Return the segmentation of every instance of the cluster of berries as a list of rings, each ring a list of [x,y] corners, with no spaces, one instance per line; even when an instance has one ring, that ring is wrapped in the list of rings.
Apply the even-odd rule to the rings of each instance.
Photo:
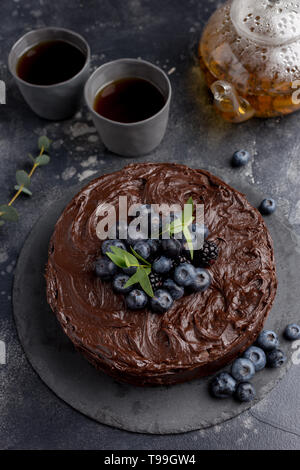
[[[132,310],[138,310],[149,306],[153,311],[161,313],[165,312],[171,308],[174,301],[179,299],[185,295],[192,293],[205,291],[211,283],[211,275],[206,268],[215,262],[218,256],[218,247],[211,241],[205,241],[202,249],[193,251],[193,257],[190,250],[191,243],[197,248],[197,238],[201,234],[204,239],[208,238],[209,232],[205,226],[192,223],[189,228],[190,234],[189,242],[184,238],[178,239],[173,236],[168,239],[163,239],[162,218],[151,211],[151,205],[141,205],[140,212],[150,218],[149,226],[153,234],[153,224],[158,226],[158,236],[154,239],[140,231],[130,236],[126,227],[127,239],[120,239],[120,233],[124,234],[124,226],[116,225],[116,239],[102,242],[102,256],[96,260],[95,273],[102,280],[111,282],[115,292],[124,295],[127,307]],[[139,285],[126,285],[131,277],[138,271],[136,266],[120,268],[106,255],[111,252],[114,246],[137,254],[151,266],[149,278],[154,294],[151,298]]]
[[[266,365],[272,368],[277,368],[283,365],[287,358],[285,354],[279,347],[279,339],[276,333],[272,331],[265,330],[260,333],[255,344],[246,350],[241,358],[236,359],[231,366],[231,375],[227,372],[221,372],[213,378],[210,384],[210,391],[213,396],[219,398],[226,398],[234,395],[240,402],[247,402],[252,401],[256,395],[255,387],[249,381],[254,377],[255,373],[265,368]],[[287,340],[292,341],[300,338],[300,326],[296,324],[291,324],[285,328],[284,335]]]

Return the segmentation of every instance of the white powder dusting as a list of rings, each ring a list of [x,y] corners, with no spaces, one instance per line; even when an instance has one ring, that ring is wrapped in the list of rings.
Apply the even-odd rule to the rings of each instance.
[[[84,171],[80,174],[76,175],[78,176],[78,180],[81,181],[82,181],[87,178],[91,176],[96,173],[97,173],[97,170],[86,170]]]
[[[85,168],[91,166],[95,165],[97,162],[97,156],[90,156],[88,159],[82,162],[81,161],[81,166]]]
[[[61,174],[63,180],[66,181],[72,178],[76,173],[77,172],[75,167],[70,167],[68,168],[67,168],[63,171],[62,176]]]
[[[96,131],[95,127],[91,126],[88,125],[88,124],[80,122],[78,122],[71,126],[71,133],[74,138],[75,138],[88,134],[93,133],[97,132]]]

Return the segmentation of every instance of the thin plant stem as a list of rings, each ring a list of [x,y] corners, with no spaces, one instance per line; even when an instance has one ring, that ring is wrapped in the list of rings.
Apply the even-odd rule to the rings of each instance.
[[[21,194],[24,187],[24,183],[23,185],[21,185],[19,189],[15,194],[11,200],[8,204],[8,206],[11,206],[18,197]],[[39,165],[39,164],[34,163],[34,164],[28,176],[31,178],[34,172]],[[41,156],[42,155],[44,151],[44,147],[42,147],[40,151],[39,156]],[[0,213],[0,217],[2,214],[4,213]]]

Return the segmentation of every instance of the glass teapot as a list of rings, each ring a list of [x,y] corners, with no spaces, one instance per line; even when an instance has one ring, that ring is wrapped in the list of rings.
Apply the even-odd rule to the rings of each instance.
[[[254,116],[261,117],[274,117],[294,112],[300,108],[300,1],[268,0],[229,0],[214,13],[205,28],[199,46],[199,53],[200,63],[205,75],[206,80],[214,96],[214,104],[224,118],[232,122],[243,122]]]

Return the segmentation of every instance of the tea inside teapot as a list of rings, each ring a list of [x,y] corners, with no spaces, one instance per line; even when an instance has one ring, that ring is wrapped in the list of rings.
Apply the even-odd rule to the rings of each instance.
[[[300,108],[299,92],[300,66],[300,2],[296,1],[272,0],[229,0],[214,13],[205,28],[199,46],[199,54],[200,62],[205,74],[206,80],[214,95],[216,106],[225,119],[235,122],[242,122],[254,116],[263,117],[271,117],[291,113]]]

